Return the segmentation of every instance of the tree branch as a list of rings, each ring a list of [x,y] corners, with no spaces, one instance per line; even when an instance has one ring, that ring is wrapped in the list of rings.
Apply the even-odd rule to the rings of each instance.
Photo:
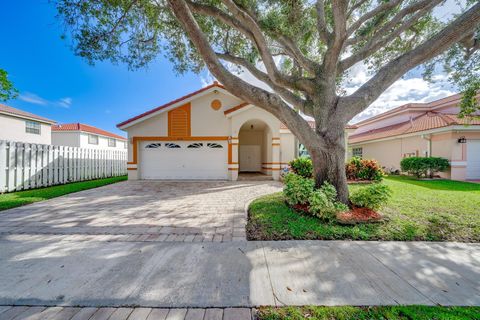
[[[317,20],[317,28],[319,35],[319,37],[326,45],[329,41],[330,35],[327,26],[325,18],[325,5],[324,0],[317,0],[316,4]]]
[[[355,92],[351,95],[346,97],[340,98],[339,107],[343,110],[346,122],[356,115],[364,110],[398,79],[407,72],[413,68],[431,59],[440,54],[459,41],[468,33],[472,30],[480,26],[480,1],[435,35],[414,49],[402,55],[381,68],[377,74],[363,85]]]
[[[358,62],[364,60],[378,50],[386,45],[411,27],[443,0],[424,0],[422,3],[423,7],[415,7],[418,9],[409,8],[405,8],[406,12],[402,13],[400,17],[403,17],[412,11],[417,11],[413,16],[402,23],[394,30],[387,34],[399,21],[401,19],[396,17],[379,30],[374,37],[373,37],[357,52],[341,61],[338,70],[340,74]],[[400,12],[399,14],[396,16],[400,16]]]
[[[233,94],[247,102],[262,108],[276,116],[280,121],[284,122],[295,135],[313,141],[317,141],[320,146],[325,146],[325,141],[319,138],[304,119],[292,108],[289,106],[277,95],[252,85],[239,78],[231,73],[224,67],[215,53],[184,0],[168,0],[168,4],[199,53],[203,58],[211,73]]]
[[[366,13],[357,20],[349,27],[347,31],[347,35],[349,36],[352,34],[361,27],[362,24],[383,12],[393,8],[399,4],[406,0],[391,0],[393,1],[389,1],[385,2]]]

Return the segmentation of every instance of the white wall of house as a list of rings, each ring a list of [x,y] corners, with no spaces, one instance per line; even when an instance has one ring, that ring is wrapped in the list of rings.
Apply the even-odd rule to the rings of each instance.
[[[43,123],[38,121],[21,118],[4,114],[0,114],[0,140],[10,140],[14,141],[23,142],[43,144],[51,144],[51,124]],[[40,134],[26,132],[26,121],[32,121],[40,125]]]
[[[85,132],[73,131],[52,131],[52,144],[55,145],[68,146],[85,148],[96,149],[119,150],[126,150],[126,140],[122,140]],[[97,136],[98,144],[89,143],[89,135]],[[109,139],[115,140],[115,146],[109,146]]]

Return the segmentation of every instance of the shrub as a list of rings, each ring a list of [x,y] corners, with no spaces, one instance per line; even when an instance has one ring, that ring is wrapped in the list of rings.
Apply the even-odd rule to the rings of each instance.
[[[346,173],[347,179],[352,180],[360,180],[377,181],[381,181],[385,175],[382,169],[376,160],[370,159],[372,160],[362,159],[357,157],[353,157],[346,165]]]
[[[313,175],[313,166],[312,161],[310,158],[304,157],[300,157],[290,161],[289,165],[294,173],[301,176],[305,178],[311,178]]]
[[[348,206],[340,202],[336,201],[337,193],[335,187],[327,182],[324,182],[320,189],[316,190],[312,192],[311,197],[309,201],[310,205],[309,209],[311,214],[319,218],[326,220],[334,220],[337,213],[347,211],[349,210]]]
[[[377,210],[384,206],[387,202],[391,196],[392,191],[389,187],[383,184],[378,183],[363,187],[362,187],[352,192],[350,196],[350,200],[354,206],[359,207],[363,207],[368,208],[372,210]]]
[[[415,176],[419,178],[423,176],[428,177],[426,176],[432,177],[437,172],[442,172],[448,169],[450,165],[448,160],[444,158],[436,157],[409,157],[401,160],[400,164],[401,170]]]
[[[304,204],[308,204],[310,198],[314,188],[315,182],[311,179],[303,177],[294,173],[288,173],[284,178],[284,188],[283,192],[286,200],[289,205]]]

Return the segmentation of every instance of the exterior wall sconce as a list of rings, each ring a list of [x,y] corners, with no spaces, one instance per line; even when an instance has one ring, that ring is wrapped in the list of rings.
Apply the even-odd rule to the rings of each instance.
[[[460,137],[458,140],[457,139],[458,143],[466,143],[467,141],[465,137],[466,136],[464,136]]]

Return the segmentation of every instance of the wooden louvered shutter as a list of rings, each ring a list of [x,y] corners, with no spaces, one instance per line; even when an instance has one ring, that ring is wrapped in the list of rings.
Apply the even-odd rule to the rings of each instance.
[[[190,121],[190,103],[185,105],[169,111],[168,116],[168,132],[169,136],[174,137],[187,137],[191,136]]]

